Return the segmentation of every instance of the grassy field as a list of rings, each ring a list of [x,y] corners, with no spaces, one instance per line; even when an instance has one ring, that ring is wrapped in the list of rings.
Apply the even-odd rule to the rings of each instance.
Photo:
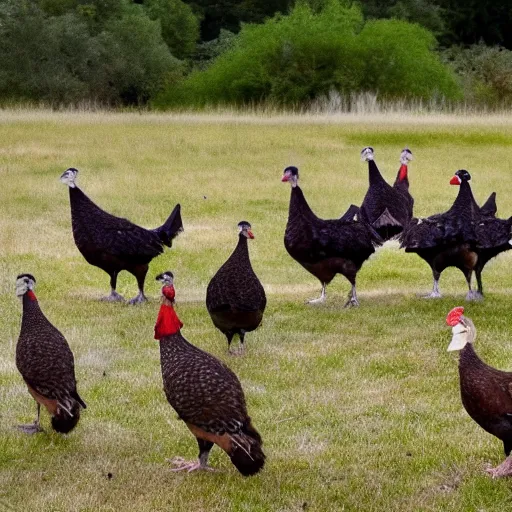
[[[431,269],[418,257],[398,250],[396,244],[386,244],[363,266],[358,281],[360,309],[342,309],[350,286],[340,275],[328,288],[327,304],[309,307],[303,302],[320,294],[320,284],[286,254],[283,243],[290,189],[279,180],[285,165],[300,167],[302,188],[315,213],[324,218],[338,217],[350,203],[360,204],[367,187],[367,165],[359,160],[359,151],[368,144],[375,148],[376,160],[386,178],[395,179],[401,149],[408,144],[416,157],[409,168],[416,215],[422,216],[446,210],[458,191],[447,183],[455,170],[466,167],[472,174],[473,192],[480,203],[496,189],[500,217],[512,216],[512,121],[505,118],[475,118],[376,116],[293,117],[78,114],[0,112],[0,348],[0,511],[300,511],[351,510],[374,511],[423,510],[500,511],[509,509],[512,495],[510,481],[493,481],[484,472],[486,465],[503,461],[502,444],[473,423],[462,408],[458,387],[457,355],[445,352],[452,334],[443,321],[450,308],[465,303],[465,280],[459,271],[449,268],[440,279],[444,299],[429,302],[418,297],[431,289]],[[243,382],[251,416],[262,435],[268,462],[263,472],[247,480],[240,476],[220,448],[213,449],[211,461],[220,473],[172,474],[168,460],[175,456],[196,458],[196,441],[165,400],[162,389],[157,342],[152,338],[160,288],[153,276],[167,269],[175,271],[178,313],[185,325],[183,333],[190,341],[227,362]],[[179,201],[185,228],[172,249],[153,261],[145,285],[150,302],[139,307],[98,302],[109,290],[108,275],[84,262],[72,240],[68,192],[58,179],[67,167],[79,168],[78,185],[104,209],[148,227],[159,226]],[[27,437],[13,427],[33,420],[36,407],[14,365],[21,310],[14,291],[16,274],[33,273],[38,281],[36,293],[47,317],[64,333],[74,352],[80,393],[89,405],[75,431],[66,437],[51,432],[47,413],[42,416],[46,433]],[[236,224],[243,219],[251,222],[256,239],[249,243],[253,266],[265,287],[269,303],[261,329],[247,335],[246,357],[229,357],[225,338],[213,327],[204,304],[206,285],[237,242]],[[466,312],[478,328],[477,351],[489,364],[504,369],[512,367],[511,252],[489,263],[484,275],[485,302],[467,304]],[[135,278],[124,272],[117,289],[128,298],[136,294]]]

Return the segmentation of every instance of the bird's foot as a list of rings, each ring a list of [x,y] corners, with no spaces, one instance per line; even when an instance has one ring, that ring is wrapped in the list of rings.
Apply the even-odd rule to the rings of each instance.
[[[493,479],[498,478],[512,476],[512,458],[508,457],[504,462],[495,468],[487,468],[486,471]]]
[[[170,460],[171,464],[176,467],[171,468],[172,472],[186,471],[189,473],[193,471],[200,470],[212,471],[213,472],[217,470],[207,465],[202,465],[199,460],[191,461],[186,461],[181,457],[177,456]]]
[[[16,428],[21,431],[27,434],[32,435],[37,433],[44,432],[44,431],[38,422],[33,422],[35,423],[29,424],[18,425]]]
[[[325,302],[325,296],[322,296],[316,299],[313,299],[306,301],[306,304],[320,304]]]
[[[467,293],[466,298],[467,301],[479,301],[483,300],[483,296],[479,291],[475,290],[472,290]]]
[[[357,299],[358,298],[352,297],[351,296],[344,306],[344,308],[357,307],[361,306],[360,305]]]
[[[138,294],[138,295],[129,301],[128,303],[132,305],[140,304],[144,302],[147,302],[147,298],[142,294]]]
[[[430,294],[422,296],[422,298],[427,299],[432,299],[441,298],[442,296],[440,292],[436,291],[432,291]]]
[[[124,302],[125,300],[123,296],[122,296],[114,290],[113,290],[109,296],[105,297],[104,297],[100,300],[107,302]]]
[[[244,347],[242,346],[237,349],[233,349],[229,348],[228,351],[228,353],[232,356],[243,356],[245,352],[244,349]]]

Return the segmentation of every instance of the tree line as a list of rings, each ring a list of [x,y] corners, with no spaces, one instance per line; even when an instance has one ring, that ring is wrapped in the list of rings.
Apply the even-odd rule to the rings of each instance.
[[[468,0],[464,3],[454,0],[266,0],[21,0],[0,0],[0,104],[40,103],[56,107],[88,103],[114,107],[147,105],[160,108],[186,108],[210,105],[237,105],[265,103],[286,106],[302,106],[333,93],[344,96],[370,92],[382,100],[409,99],[464,102],[492,107],[509,105],[512,101],[512,7],[509,1]]]

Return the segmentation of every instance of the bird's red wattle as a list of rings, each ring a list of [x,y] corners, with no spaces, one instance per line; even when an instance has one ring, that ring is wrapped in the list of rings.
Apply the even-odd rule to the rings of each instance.
[[[175,295],[175,290],[173,285],[167,285],[169,286],[165,286],[161,289],[163,295],[172,302],[174,301]]]
[[[458,176],[453,176],[450,181],[450,184],[453,185],[460,185],[461,183],[461,181]]]
[[[32,301],[37,301],[37,299],[34,292],[31,290],[30,289],[27,293],[28,298]]]
[[[464,312],[464,307],[454,307],[449,313],[446,318],[446,322],[449,326],[453,327],[459,323],[460,319]]]
[[[176,333],[183,327],[183,323],[179,319],[173,307],[167,304],[162,304],[160,308],[159,312],[155,326],[155,331],[154,338],[158,340],[166,336],[172,335]]]
[[[403,181],[403,180],[407,179],[408,168],[407,165],[403,164],[402,164],[399,171],[399,181]]]

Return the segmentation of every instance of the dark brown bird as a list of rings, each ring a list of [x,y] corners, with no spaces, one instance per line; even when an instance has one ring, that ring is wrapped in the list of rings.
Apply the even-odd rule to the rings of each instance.
[[[352,205],[349,209],[340,219],[324,220],[317,217],[310,208],[298,183],[299,173],[296,167],[286,167],[282,178],[282,182],[289,182],[291,186],[291,192],[288,221],[285,229],[284,244],[290,256],[294,259],[321,282],[322,290],[320,298],[308,301],[311,303],[320,303],[325,301],[326,295],[326,287],[338,273],[346,277],[352,285],[346,307],[359,305],[356,293],[356,276],[363,263],[375,252],[375,246],[382,244],[382,240],[376,231],[369,224],[353,218],[357,213],[357,208]]]
[[[360,216],[362,220],[369,224],[376,230],[383,240],[388,240],[400,234],[412,218],[414,201],[409,192],[408,169],[408,163],[412,158],[412,152],[407,148],[402,151],[400,158],[401,165],[393,186],[389,185],[382,176],[374,160],[374,152],[372,147],[365,147],[361,153],[361,158],[368,162],[369,174],[369,187],[360,209]]]
[[[415,252],[431,266],[434,281],[433,290],[426,298],[436,298],[441,297],[439,289],[439,278],[446,267],[454,266],[463,272],[469,288],[466,300],[477,300],[482,298],[483,291],[481,279],[481,273],[487,261],[501,252],[510,248],[512,220],[495,219],[495,204],[493,194],[481,209],[476,202],[469,183],[471,176],[466,170],[458,170],[450,181],[450,184],[460,186],[459,192],[452,206],[447,212],[434,215],[424,219],[413,219],[401,235],[401,246],[408,252]],[[471,279],[473,271],[477,272],[478,290],[472,290]]]
[[[189,343],[182,335],[180,330],[183,324],[179,321],[173,307],[175,296],[172,271],[158,275],[156,279],[164,284],[162,291],[162,303],[155,328],[155,339],[160,340],[161,369],[165,394],[169,402],[196,438],[199,448],[199,461],[187,462],[180,458],[174,459],[175,471],[186,470],[209,469],[208,460],[211,449],[215,443],[226,452],[240,473],[245,476],[253,475],[264,467],[265,456],[261,448],[262,440],[260,435],[253,426],[247,412],[244,394],[238,378],[227,366],[214,357]]]
[[[26,433],[34,433],[42,431],[40,424],[40,409],[41,405],[45,406],[51,416],[51,422],[54,430],[61,433],[68,433],[75,427],[79,420],[81,407],[85,409],[86,405],[77,392],[74,368],[74,357],[64,336],[50,323],[41,310],[33,290],[36,280],[31,274],[21,274],[17,277],[16,286],[16,295],[22,299],[23,311],[20,333],[16,349],[16,364],[27,386],[30,393],[37,403],[37,418],[33,424],[18,427]]]
[[[238,334],[240,339],[240,347],[239,354],[244,352],[244,338],[246,333],[255,330],[261,323],[266,305],[266,297],[264,289],[253,270],[249,257],[248,240],[254,238],[250,224],[242,220],[238,225],[239,233],[237,246],[226,262],[221,266],[208,285],[206,297],[206,306],[214,324],[226,337],[229,351],[234,334]]]
[[[165,246],[171,247],[173,239],[183,230],[179,204],[177,204],[166,222],[161,226],[152,230],[143,228],[134,224],[126,219],[117,217],[106,212],[99,207],[88,198],[75,183],[78,170],[71,167],[62,174],[61,181],[69,186],[73,236],[77,247],[88,263],[104,270],[110,276],[111,294],[104,300],[111,301],[124,301],[123,297],[116,292],[117,276],[122,270],[126,270],[136,277],[139,290],[138,296],[130,300],[130,304],[136,304],[147,300],[144,294],[144,284],[149,265],[152,259],[163,252]]]
[[[512,373],[498,370],[489,366],[479,358],[473,347],[476,336],[476,330],[472,321],[463,315],[464,307],[456,307],[449,312],[446,321],[452,327],[453,337],[447,351],[460,350],[459,369],[461,398],[464,407],[471,418],[486,431],[495,436],[503,442],[505,454],[507,458],[504,462],[495,468],[487,470],[493,477],[512,476],[512,459],[510,455],[512,448]]]

